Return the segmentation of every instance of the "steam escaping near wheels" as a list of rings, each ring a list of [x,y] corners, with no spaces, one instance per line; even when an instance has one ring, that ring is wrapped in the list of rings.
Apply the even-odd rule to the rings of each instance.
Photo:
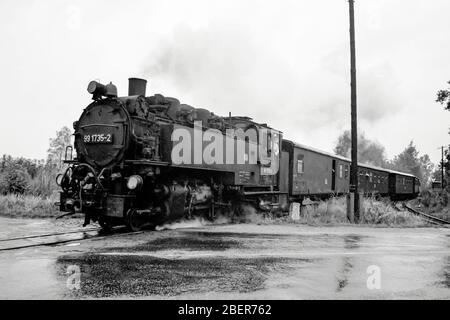
[[[179,221],[164,224],[156,227],[155,229],[156,231],[171,230],[187,228],[195,228],[202,227],[204,226],[213,224],[213,222],[207,220],[201,217],[197,217],[191,220],[187,219],[183,219]]]
[[[233,216],[227,215],[217,215],[214,219],[210,220],[202,217],[196,217],[192,219],[183,219],[169,223],[166,223],[155,227],[155,231],[171,230],[189,228],[198,228],[210,225],[223,225],[237,223],[262,223],[264,219],[262,215],[258,214],[256,209],[250,205],[241,205],[240,207],[239,214]]]

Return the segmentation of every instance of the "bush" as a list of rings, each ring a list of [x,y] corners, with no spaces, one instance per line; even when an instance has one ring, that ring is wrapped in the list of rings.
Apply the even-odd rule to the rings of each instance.
[[[0,194],[2,195],[6,195],[8,192],[8,186],[6,178],[4,173],[0,173]]]
[[[443,208],[447,207],[449,204],[449,195],[446,190],[425,190],[421,192],[420,197],[420,204],[427,208],[435,209],[439,211]]]
[[[54,165],[50,162],[39,161],[35,160],[30,160],[22,158],[13,158],[9,156],[3,156],[0,160],[0,194],[27,194],[45,197],[49,197],[59,189],[55,182],[55,178],[59,171],[64,169]]]
[[[450,210],[449,193],[445,190],[425,190],[421,192],[419,199],[414,201],[414,205],[418,207],[422,211],[442,219],[450,221]]]
[[[1,192],[4,194],[6,193],[23,194],[29,190],[30,175],[24,170],[20,168],[13,167],[8,169],[2,176],[2,182],[0,183],[0,187],[2,188]]]

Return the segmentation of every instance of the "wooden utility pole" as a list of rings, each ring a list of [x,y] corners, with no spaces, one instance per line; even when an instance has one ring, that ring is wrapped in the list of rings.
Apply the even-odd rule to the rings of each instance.
[[[442,190],[443,190],[445,186],[444,179],[444,146],[442,146],[441,149],[441,186]]]
[[[351,146],[351,161],[352,159],[350,174],[350,192],[348,204],[348,213],[350,221],[358,222],[360,217],[360,212],[358,186],[358,165],[357,137],[357,97],[356,74],[356,64],[355,41],[354,7],[354,0],[349,0],[350,37],[351,70]]]

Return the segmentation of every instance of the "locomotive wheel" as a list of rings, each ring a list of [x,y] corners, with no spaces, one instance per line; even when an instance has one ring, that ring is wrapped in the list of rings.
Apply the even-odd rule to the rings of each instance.
[[[143,217],[134,209],[130,209],[127,213],[126,218],[126,224],[129,230],[136,232],[142,230],[143,226],[145,225],[145,221]]]

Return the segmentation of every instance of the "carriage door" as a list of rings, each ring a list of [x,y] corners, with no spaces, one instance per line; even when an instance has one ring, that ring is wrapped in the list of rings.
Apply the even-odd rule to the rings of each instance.
[[[331,188],[334,193],[336,189],[336,160],[332,160],[332,175]]]

